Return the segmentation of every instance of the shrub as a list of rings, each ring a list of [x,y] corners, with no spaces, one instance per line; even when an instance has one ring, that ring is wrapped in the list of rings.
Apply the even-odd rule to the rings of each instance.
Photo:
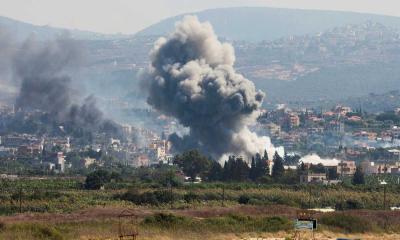
[[[153,192],[145,192],[145,193],[138,195],[136,199],[133,199],[133,201],[134,203],[139,205],[143,204],[158,205],[159,203],[159,202],[156,196]]]
[[[247,195],[241,195],[238,200],[238,203],[241,204],[248,204],[250,201],[250,197]]]
[[[209,218],[203,221],[207,224],[207,229],[212,229],[219,232],[223,231],[230,232],[249,232],[256,231],[273,232],[280,231],[289,230],[293,227],[291,222],[287,218],[281,217],[267,217],[263,218],[246,216],[236,215],[230,215],[222,217]]]
[[[190,193],[185,194],[183,197],[185,201],[185,202],[190,203],[195,201],[199,201],[200,199],[199,195],[198,195],[193,192],[188,192]]]
[[[152,216],[149,216],[144,219],[143,224],[150,225],[165,227],[170,227],[175,225],[179,225],[181,226],[186,223],[190,223],[190,219],[185,217],[173,215],[174,214],[172,214],[159,213]]]
[[[259,182],[263,184],[270,184],[274,183],[274,181],[272,177],[268,175],[267,175],[265,176],[264,176],[258,179],[258,183]]]
[[[146,204],[153,205],[157,205],[161,204],[170,203],[171,201],[175,201],[179,199],[178,195],[173,193],[173,192],[162,190],[164,191],[157,191],[140,193],[135,189],[130,189],[125,193],[121,195],[116,195],[115,198],[130,201],[138,205],[142,205]]]
[[[33,236],[35,240],[36,239],[57,240],[63,240],[64,238],[63,236],[56,228],[49,226],[38,224],[32,224],[28,223],[30,224],[18,224],[11,226],[11,230],[14,232],[25,233],[29,235],[27,236]]]
[[[104,186],[105,184],[110,182],[111,180],[111,175],[108,171],[104,170],[97,170],[87,175],[85,182],[85,188],[88,189],[93,190],[97,190]]]
[[[36,230],[34,234],[37,237],[41,239],[61,240],[63,239],[63,237],[61,233],[59,231],[52,227],[42,226],[37,226]]]
[[[59,198],[63,195],[62,194],[58,192],[54,191],[42,191],[38,190],[40,191],[34,191],[34,193],[29,197],[33,200],[49,200]]]
[[[349,199],[344,202],[340,202],[335,205],[335,208],[338,210],[358,209],[362,209],[364,208],[364,204],[361,202],[357,200],[353,199]]]
[[[220,200],[222,199],[222,194],[220,193],[211,192],[207,192],[202,195],[203,200],[207,201]]]
[[[292,223],[287,218],[276,216],[272,217],[268,217],[263,219],[263,221],[265,224],[263,231],[271,232],[275,232],[283,230],[288,230],[292,228]]]
[[[0,222],[0,232],[5,230],[6,226],[6,223],[5,223],[1,221]]]
[[[154,191],[153,193],[155,196],[157,200],[160,204],[173,202],[173,201],[178,199],[178,196],[176,195],[172,192],[164,190],[160,190],[162,191]]]
[[[329,214],[331,215],[326,215],[320,218],[320,222],[325,225],[341,229],[349,233],[362,233],[370,231],[374,230],[373,229],[373,227],[371,223],[366,219],[354,216],[341,214]]]

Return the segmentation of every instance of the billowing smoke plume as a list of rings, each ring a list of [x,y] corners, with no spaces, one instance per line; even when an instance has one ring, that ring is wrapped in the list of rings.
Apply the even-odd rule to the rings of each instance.
[[[311,164],[316,165],[321,164],[324,166],[336,166],[339,164],[340,160],[334,158],[332,159],[323,159],[317,155],[315,154],[309,154],[311,155],[307,155],[301,158],[299,161],[305,164]]]
[[[209,23],[200,23],[196,17],[187,15],[182,22],[177,23],[175,31],[166,38],[160,38],[156,43],[151,53],[151,64],[143,79],[149,90],[148,103],[158,110],[167,115],[177,118],[182,125],[189,128],[189,135],[181,136],[176,135],[169,136],[177,150],[183,150],[193,148],[198,148],[211,155],[218,158],[226,154],[235,154],[249,156],[265,150],[271,144],[268,137],[258,137],[255,133],[250,131],[248,126],[255,123],[265,94],[260,91],[256,91],[254,84],[243,76],[235,71],[234,66],[235,57],[233,47],[227,43],[221,43],[218,39]]]
[[[64,70],[77,64],[81,59],[79,46],[75,41],[68,39],[60,39],[43,44],[31,39],[24,43],[16,55],[14,63],[15,76],[20,83],[20,91],[16,101],[16,107],[24,109],[28,108],[33,109],[40,109],[49,113],[58,119],[65,117],[71,104],[71,80]]]
[[[109,130],[114,132],[118,130],[119,126],[112,122],[103,119],[102,113],[97,107],[93,97],[89,97],[84,100],[82,104],[78,104],[76,100],[77,97],[72,88],[71,80],[66,71],[74,69],[82,63],[82,47],[77,41],[67,38],[61,38],[54,41],[42,42],[38,42],[33,39],[27,40],[19,49],[14,58],[14,72],[15,78],[20,84],[20,88],[19,93],[16,99],[16,109],[28,110],[39,109],[49,114],[53,121],[61,125],[65,125],[69,129],[73,131],[77,129],[83,129],[89,132],[100,130]]]
[[[0,50],[1,48],[0,55],[0,71],[1,73],[4,72],[9,65],[9,62],[11,58],[13,50],[12,41],[11,37],[10,37],[8,32],[4,29],[0,27]]]
[[[14,40],[6,29],[0,26],[0,94],[2,95],[16,92],[15,91],[15,84],[13,84],[11,76],[12,71],[11,68],[12,59],[15,53],[16,49],[15,41]]]

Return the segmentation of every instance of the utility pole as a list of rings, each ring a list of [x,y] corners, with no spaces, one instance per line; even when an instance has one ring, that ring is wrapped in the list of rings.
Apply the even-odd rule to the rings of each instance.
[[[311,202],[312,192],[311,185],[309,182],[309,209],[311,209]]]
[[[384,180],[380,182],[381,186],[382,184],[384,188],[384,196],[383,205],[383,209],[386,210],[386,188],[387,182]]]
[[[171,173],[169,181],[170,189],[170,207],[172,210],[173,206],[173,197],[172,182],[172,175]]]
[[[22,213],[22,187],[20,187],[19,192],[19,213]]]
[[[386,210],[386,183],[384,186],[384,210]]]
[[[384,192],[383,207],[384,212],[386,209],[386,188],[387,182],[384,180],[379,183],[384,186]],[[385,218],[384,225],[384,229],[386,229],[388,220],[388,216],[385,214],[384,213]]]
[[[225,186],[223,183],[222,188],[222,201],[221,206],[224,207],[225,195]]]

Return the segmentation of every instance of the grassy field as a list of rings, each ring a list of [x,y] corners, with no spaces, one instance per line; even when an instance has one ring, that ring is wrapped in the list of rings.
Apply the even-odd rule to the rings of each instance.
[[[117,239],[119,232],[119,224],[121,223],[124,229],[137,228],[139,233],[139,239],[241,239],[278,237],[290,239],[293,234],[293,221],[297,209],[279,205],[266,207],[256,206],[237,206],[228,207],[200,207],[189,209],[156,210],[142,207],[132,208],[137,218],[117,218],[124,208],[110,207],[97,207],[64,214],[29,213],[0,217],[0,239],[78,239]],[[316,216],[320,223],[317,233],[321,238],[329,239],[341,236],[361,236],[365,239],[383,239],[384,234],[389,239],[400,239],[400,215],[382,211],[360,210],[355,210],[337,213],[321,214]]]
[[[299,209],[310,207],[336,207],[343,210],[334,213],[316,214],[319,224],[317,232],[322,240],[342,236],[360,236],[364,239],[400,239],[400,212],[382,210],[383,200],[382,189],[367,187],[356,188],[336,186],[332,187],[320,186],[292,186],[241,184],[207,184],[185,185],[171,189],[163,187],[143,184],[123,183],[107,185],[105,190],[83,190],[81,179],[46,179],[42,180],[1,181],[0,206],[0,239],[114,239],[118,237],[120,222],[124,228],[137,227],[139,232],[139,239],[243,239],[277,237],[290,239],[293,234],[293,222]],[[399,188],[393,187],[387,190],[387,206],[399,205],[400,201]],[[136,217],[119,219],[119,215],[129,208]]]

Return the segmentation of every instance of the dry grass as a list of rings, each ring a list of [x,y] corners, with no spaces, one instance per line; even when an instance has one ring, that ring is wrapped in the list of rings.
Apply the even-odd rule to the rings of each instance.
[[[124,208],[118,207],[98,207],[65,214],[41,214],[39,213],[0,217],[0,222],[5,224],[0,230],[0,239],[32,240],[43,239],[63,240],[74,239],[96,239],[100,240],[107,239],[117,239],[118,233],[118,216]],[[170,229],[162,228],[154,226],[141,226],[139,231],[140,235],[138,239],[148,240],[152,239],[171,240],[200,240],[208,239],[212,240],[220,239],[224,240],[233,239],[266,239],[279,238],[283,239],[292,236],[293,232],[278,232],[274,233],[262,232],[256,233],[238,232],[234,233],[220,232],[211,232],[206,229],[184,229],[180,228]],[[296,213],[296,209],[284,206],[275,205],[265,206],[236,205],[227,207],[198,207],[194,209],[187,209],[165,210],[164,212],[196,219],[204,219],[225,216],[230,214],[243,215],[248,215],[256,217],[284,216],[290,219],[295,218]],[[398,232],[399,228],[381,232],[364,234],[344,234],[334,229],[323,227],[317,231],[317,239],[335,239],[339,237],[367,239],[400,240],[400,233],[384,234],[384,232]],[[347,211],[343,214],[360,217],[374,222],[379,225],[389,222],[399,226],[400,222],[400,212],[360,210],[356,211]],[[140,219],[154,214],[161,211],[144,207],[139,207],[134,210]],[[321,214],[316,217],[321,217]]]

